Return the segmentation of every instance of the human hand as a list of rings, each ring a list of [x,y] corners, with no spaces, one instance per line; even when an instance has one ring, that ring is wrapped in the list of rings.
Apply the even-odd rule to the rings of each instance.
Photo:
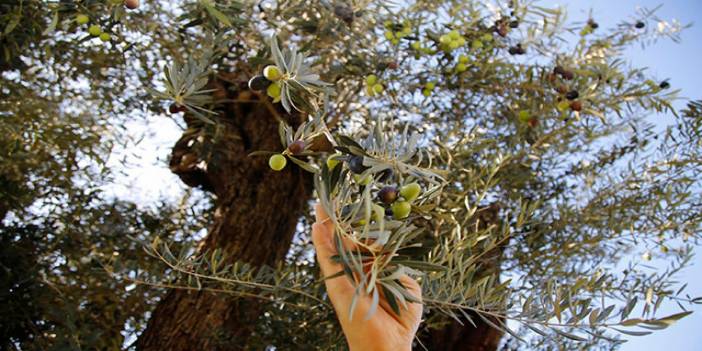
[[[356,306],[353,319],[349,321],[349,308],[354,295],[355,288],[346,276],[341,276],[325,280],[326,289],[341,325],[351,351],[362,351],[389,350],[396,351],[411,350],[412,341],[418,329],[421,320],[422,310],[422,303],[408,303],[407,308],[402,310],[400,315],[395,314],[385,298],[381,295],[379,306],[376,311],[368,321],[363,318],[372,305],[371,296],[365,295],[359,297]],[[324,277],[329,277],[341,271],[343,267],[338,263],[332,261],[331,257],[338,254],[333,242],[334,225],[320,204],[316,204],[316,222],[312,227],[312,237],[321,271]],[[403,275],[400,280],[404,287],[419,300],[421,300],[421,289],[418,283],[408,275]]]

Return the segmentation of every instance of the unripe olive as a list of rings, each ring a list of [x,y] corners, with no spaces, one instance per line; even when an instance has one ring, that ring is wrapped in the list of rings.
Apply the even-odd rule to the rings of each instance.
[[[269,160],[269,164],[270,168],[276,171],[281,171],[286,166],[287,162],[287,160],[285,156],[281,154],[276,154],[272,156],[271,156]]]
[[[518,114],[518,118],[521,122],[525,123],[529,121],[531,117],[530,111],[528,110],[520,110]]]
[[[276,81],[281,79],[282,78],[282,74],[280,70],[277,66],[273,65],[268,65],[270,66],[265,67],[263,71],[263,74],[265,78],[271,81]]]
[[[377,81],[377,76],[373,74],[371,74],[366,77],[366,83],[371,86],[375,84]]]
[[[107,33],[104,32],[99,35],[100,40],[104,42],[107,42],[111,40],[111,35],[108,33]]]
[[[332,170],[338,165],[340,161],[334,158],[339,155],[337,154],[336,154],[328,157],[326,161],[327,168],[331,171]]]
[[[281,84],[278,82],[274,82],[268,86],[267,91],[267,95],[274,99],[276,99],[280,98],[281,94],[282,88]]]
[[[88,23],[89,22],[89,18],[87,15],[83,14],[78,14],[76,17],[76,21],[79,25],[83,25]]]
[[[400,189],[400,195],[407,201],[412,201],[416,199],[419,195],[421,191],[421,188],[419,184],[415,182],[416,183],[411,183],[404,186]]]
[[[403,219],[408,217],[411,211],[411,206],[409,202],[405,201],[397,201],[391,206],[391,210],[395,219]]]
[[[398,192],[397,188],[390,186],[386,186],[381,189],[378,193],[378,197],[382,202],[386,204],[390,204],[394,202],[398,197],[399,192]]]
[[[89,34],[93,36],[99,36],[102,32],[101,27],[97,25],[91,25],[88,29]]]
[[[357,174],[353,175],[353,177],[356,182],[357,183],[362,186],[366,186],[367,185],[371,182],[372,178],[370,175],[367,175],[363,177],[360,175]]]

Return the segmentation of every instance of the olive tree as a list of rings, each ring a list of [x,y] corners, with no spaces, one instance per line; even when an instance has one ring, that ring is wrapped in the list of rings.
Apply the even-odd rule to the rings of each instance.
[[[651,28],[662,20],[646,9],[611,29],[600,28],[595,17],[570,23],[562,9],[542,7],[538,2],[416,1],[397,3],[373,0],[341,2],[291,0],[278,2],[230,1],[137,2],[87,1],[1,5],[9,24],[2,39],[9,46],[3,62],[3,80],[15,83],[3,96],[6,114],[19,117],[22,107],[34,110],[38,117],[76,115],[86,127],[56,145],[71,157],[49,160],[59,172],[47,173],[39,159],[17,156],[38,144],[22,143],[27,135],[45,140],[61,129],[58,125],[27,130],[7,145],[18,145],[3,162],[3,178],[19,165],[27,169],[11,179],[16,188],[41,178],[41,191],[66,174],[58,190],[86,187],[63,166],[99,161],[126,132],[110,138],[98,133],[92,143],[72,145],[99,129],[120,130],[120,121],[140,109],[154,114],[166,111],[185,124],[169,160],[169,169],[190,187],[201,189],[213,202],[204,239],[182,234],[203,225],[201,210],[190,214],[187,228],[166,226],[132,238],[120,248],[131,252],[142,245],[139,262],[123,265],[118,257],[100,257],[100,267],[109,279],[165,293],[149,314],[140,309],[128,312],[147,326],[133,325],[136,349],[326,349],[346,347],[320,279],[350,279],[358,296],[385,297],[394,313],[401,313],[406,304],[423,303],[427,312],[415,346],[432,350],[495,350],[501,342],[509,347],[572,348],[610,347],[621,342],[620,334],[641,335],[663,328],[691,313],[689,306],[702,301],[687,294],[675,275],[689,263],[700,232],[699,150],[700,104],[691,102],[685,111],[675,111],[671,104],[677,95],[669,83],[627,64],[622,50],[662,38],[677,40],[680,27]],[[310,204],[320,202],[333,221],[341,271],[332,277],[320,277],[309,241]],[[29,193],[25,203],[7,210],[22,214],[30,203],[72,203],[73,198],[38,193]],[[674,113],[678,121],[660,135],[646,117],[658,113]],[[407,293],[397,278],[404,273],[416,277],[424,290],[421,302]],[[655,312],[664,304],[678,304],[681,312],[666,316]],[[49,95],[56,104],[52,109],[31,109],[31,102],[45,104]],[[650,268],[649,259],[670,263],[665,271]],[[64,205],[59,212],[74,215],[81,207]],[[100,174],[87,173],[79,177],[99,180]],[[68,77],[65,85],[53,85],[58,77]],[[115,305],[127,301],[123,295],[115,295]],[[112,116],[101,120],[95,110]]]

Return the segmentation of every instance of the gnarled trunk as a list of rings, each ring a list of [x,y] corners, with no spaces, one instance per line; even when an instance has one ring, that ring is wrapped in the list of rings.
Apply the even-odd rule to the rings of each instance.
[[[288,167],[281,172],[274,172],[267,166],[267,157],[247,157],[248,153],[258,150],[282,150],[275,116],[292,119],[300,117],[287,115],[272,107],[267,101],[258,99],[241,86],[235,86],[232,93],[227,84],[218,83],[219,97],[233,99],[238,102],[225,105],[227,110],[221,112],[216,125],[207,125],[195,120],[187,120],[189,128],[173,149],[170,167],[188,185],[201,187],[216,194],[216,209],[213,223],[201,249],[205,251],[218,248],[230,258],[257,266],[265,264],[271,265],[283,258],[288,250],[298,221],[311,195],[312,186],[310,176],[297,167]],[[156,308],[137,344],[139,350],[241,350],[259,312],[246,306],[255,305],[228,295],[180,290],[170,290]],[[288,120],[294,125],[300,121]]]

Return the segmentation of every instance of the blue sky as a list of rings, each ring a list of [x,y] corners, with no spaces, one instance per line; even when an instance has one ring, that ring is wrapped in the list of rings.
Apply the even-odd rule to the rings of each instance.
[[[682,42],[678,44],[668,40],[664,40],[644,49],[637,47],[631,49],[626,55],[635,67],[648,67],[654,75],[663,78],[669,78],[673,87],[681,89],[681,96],[694,99],[702,99],[702,23],[694,23],[692,28],[688,29],[682,33]],[[576,0],[574,1],[545,1],[544,5],[567,5],[570,20],[587,20],[591,8],[593,16],[603,28],[612,28],[619,20],[635,17],[637,5],[651,9],[663,4],[657,15],[662,19],[667,20],[676,19],[684,24],[702,20],[702,0],[675,0],[671,1],[655,0]],[[694,313],[666,330],[654,332],[651,336],[633,337],[619,349],[625,351],[669,350],[684,351],[697,351],[702,349],[702,308],[697,308]],[[689,282],[687,290],[692,296],[702,296],[702,256],[697,249],[698,254],[693,261],[693,265],[679,279]],[[654,115],[649,117],[652,122],[660,124],[670,123],[672,117]],[[679,312],[675,305],[661,311],[661,315]],[[685,100],[681,100],[676,103],[677,108],[685,106]]]

